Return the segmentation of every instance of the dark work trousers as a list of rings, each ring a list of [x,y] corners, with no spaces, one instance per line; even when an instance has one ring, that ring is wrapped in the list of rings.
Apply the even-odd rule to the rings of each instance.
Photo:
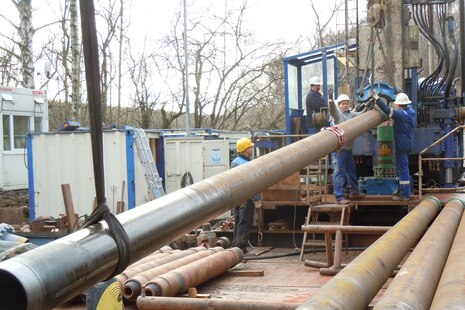
[[[399,178],[399,193],[400,197],[404,198],[408,198],[410,195],[410,179],[409,170],[408,151],[400,150],[396,149],[395,157],[396,159],[396,166],[397,174]]]
[[[248,240],[251,229],[253,224],[254,212],[254,208],[255,208],[253,200],[249,199],[240,206],[235,207],[235,214],[234,212],[235,219],[235,223],[233,237],[233,246],[241,248],[243,250],[245,250],[248,244]]]
[[[353,155],[351,150],[341,150],[335,153],[334,160],[335,158],[334,173],[334,187],[333,192],[335,196],[337,201],[344,199],[344,189],[345,185],[348,185],[351,194],[357,194],[359,193],[357,181],[356,167]]]

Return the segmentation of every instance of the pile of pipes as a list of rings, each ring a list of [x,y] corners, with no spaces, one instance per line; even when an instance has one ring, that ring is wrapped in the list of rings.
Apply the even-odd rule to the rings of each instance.
[[[407,215],[300,306],[296,309],[366,309],[401,261],[420,238],[420,240],[384,293],[379,301],[376,301],[374,309],[465,309],[465,299],[463,295],[465,284],[465,218],[464,210],[465,202],[457,198],[450,199],[440,213],[441,203],[434,197],[427,197]]]
[[[242,261],[244,254],[240,248],[225,249],[220,246],[209,248],[199,246],[185,250],[174,250],[169,247],[164,247],[143,259],[131,265],[122,273],[116,277],[120,284],[125,299],[131,301],[135,301],[139,295],[156,296],[174,296],[185,291],[189,288],[199,285],[225,272]]]

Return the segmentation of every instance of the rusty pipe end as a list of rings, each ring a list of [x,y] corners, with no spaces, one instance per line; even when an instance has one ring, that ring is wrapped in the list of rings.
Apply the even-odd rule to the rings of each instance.
[[[145,295],[148,296],[161,296],[161,288],[157,285],[153,283],[147,283],[145,287]]]
[[[461,121],[465,120],[465,107],[460,107],[458,108],[457,108],[456,112],[456,116],[457,120],[461,122]]]
[[[452,201],[455,200],[456,200],[461,203],[464,208],[465,208],[465,200],[462,199],[458,197],[454,197],[450,199],[445,203],[447,204]]]
[[[436,204],[435,205],[437,209],[438,213],[441,207],[441,202],[436,197],[432,196],[428,196],[421,200],[423,201],[427,200],[432,202]]]
[[[134,301],[141,293],[141,284],[136,281],[129,279],[131,280],[126,281],[124,285],[123,292],[123,297],[128,300]]]

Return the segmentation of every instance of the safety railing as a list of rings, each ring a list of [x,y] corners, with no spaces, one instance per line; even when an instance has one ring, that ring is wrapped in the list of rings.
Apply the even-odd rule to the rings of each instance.
[[[427,161],[444,161],[448,160],[457,161],[461,160],[464,161],[465,157],[444,158],[432,157],[427,157],[423,158],[423,154],[427,151],[433,147],[437,145],[456,132],[465,128],[465,125],[461,125],[456,127],[448,133],[424,149],[419,153],[418,162],[419,166],[418,195],[418,199],[421,200],[422,198],[423,192],[432,192],[430,191],[439,192],[444,192],[454,190],[454,191],[461,190],[465,189],[465,187],[456,187],[452,189],[450,188],[437,188],[439,187],[431,188],[426,187],[424,189],[422,185],[423,183],[423,171],[422,164]]]

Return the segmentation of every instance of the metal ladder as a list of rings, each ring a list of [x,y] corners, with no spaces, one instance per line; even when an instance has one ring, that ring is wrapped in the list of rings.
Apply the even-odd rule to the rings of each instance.
[[[154,199],[164,196],[164,190],[162,184],[162,179],[159,175],[152,153],[150,149],[147,137],[143,129],[134,128],[134,139],[137,151],[138,151],[139,157],[143,167],[149,190],[152,194]]]
[[[306,167],[307,172],[306,181],[307,202],[309,205],[307,217],[305,219],[305,225],[309,225],[313,220],[314,222],[316,213],[312,211],[312,206],[318,206],[327,203],[328,183],[328,175],[329,155],[327,155],[319,159],[318,162],[312,163]],[[304,231],[300,256],[300,260],[303,261],[306,247],[312,247],[316,253],[316,247],[321,246],[325,245],[317,240],[316,239],[316,233],[311,233],[312,237],[309,241],[309,233]],[[316,221],[318,220],[316,215]]]

